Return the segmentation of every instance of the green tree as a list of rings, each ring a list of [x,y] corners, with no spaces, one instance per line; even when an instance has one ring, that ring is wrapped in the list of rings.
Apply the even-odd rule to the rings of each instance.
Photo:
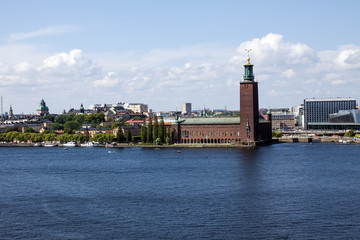
[[[144,143],[146,143],[147,139],[146,140],[147,135],[146,128],[146,119],[143,119],[143,122],[141,128],[141,141]]]
[[[99,143],[112,142],[114,141],[114,136],[111,134],[99,133],[101,134],[95,134],[91,139],[90,137],[90,141],[99,142]]]
[[[132,135],[130,130],[128,130],[127,133],[126,140],[130,143],[132,140]]]
[[[277,132],[273,131],[272,133],[272,137],[275,138],[281,138],[282,137],[282,133],[281,132]]]
[[[112,124],[111,128],[112,130],[120,126],[120,122],[114,122],[116,123]]]
[[[120,143],[124,142],[125,138],[123,134],[123,132],[121,127],[119,127],[116,137],[118,143]]]
[[[85,119],[85,115],[83,114],[78,114],[80,115],[75,115],[73,120],[80,125],[82,125],[84,123]]]
[[[70,132],[71,132],[75,130],[80,129],[81,125],[82,124],[80,124],[75,121],[66,121],[68,122],[64,123],[63,128],[64,126],[64,132],[69,132],[68,128],[69,130],[70,128]]]
[[[55,116],[50,114],[47,115],[42,118],[48,120],[50,120],[48,121],[54,122],[55,118]]]
[[[147,142],[151,143],[150,142],[152,141],[153,137],[153,130],[152,119],[153,118],[149,117],[147,131]]]
[[[105,117],[104,113],[91,113],[93,114],[85,115],[84,122],[85,123],[99,124],[105,121]]]
[[[67,120],[66,119],[66,115],[60,115],[55,118],[55,123],[64,124]]]
[[[161,145],[162,143],[160,139],[161,138],[157,138],[154,143],[157,145]]]
[[[36,131],[34,129],[30,128],[29,128],[25,130],[25,133],[33,133]]]
[[[10,131],[8,132],[7,132],[5,137],[5,141],[10,142],[14,141],[19,140],[20,132],[14,131]]]
[[[80,133],[76,134],[73,134],[71,138],[72,141],[81,142],[79,143],[85,142],[86,138],[85,135],[84,135]]]
[[[47,133],[46,135],[45,133],[44,140],[47,141],[54,141],[56,138],[56,134],[54,133]]]
[[[59,136],[58,135],[58,139],[61,143],[65,143],[71,141],[71,139],[70,141],[71,135],[67,133],[65,133],[63,134]]]
[[[38,133],[30,133],[30,139],[28,139],[32,142],[41,142],[42,140],[42,134]]]
[[[161,117],[159,128],[159,136],[158,136],[163,144],[165,141],[165,134],[166,134],[165,130],[166,132],[165,127],[163,117]]]
[[[51,125],[50,129],[51,131],[62,130],[63,128],[63,126],[57,122],[56,122],[52,124]]]
[[[20,129],[17,127],[10,127],[12,128],[7,128],[5,131],[5,133],[12,132],[17,131],[15,132],[20,132]]]
[[[355,134],[353,130],[350,130],[344,134],[344,137],[351,137],[355,136]]]
[[[73,121],[74,121],[74,119],[76,115],[74,114],[69,114],[65,115],[66,122]]]
[[[159,129],[158,120],[157,116],[154,116],[154,120],[153,133],[153,140],[154,144],[159,135]]]
[[[168,127],[167,136],[168,137],[171,139],[172,139],[171,129],[169,128]]]

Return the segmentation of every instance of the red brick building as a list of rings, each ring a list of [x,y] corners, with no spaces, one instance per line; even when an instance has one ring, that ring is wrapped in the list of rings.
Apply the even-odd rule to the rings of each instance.
[[[174,133],[174,142],[179,143],[210,143],[214,144],[229,143],[250,143],[271,142],[272,135],[271,122],[271,115],[266,119],[259,114],[258,97],[258,83],[254,81],[253,66],[250,62],[250,57],[244,66],[245,70],[243,78],[245,80],[240,83],[240,117],[236,117],[190,118],[179,119],[173,124],[172,129]]]

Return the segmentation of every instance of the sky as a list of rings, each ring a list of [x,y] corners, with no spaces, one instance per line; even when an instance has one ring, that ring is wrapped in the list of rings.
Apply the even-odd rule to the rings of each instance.
[[[1,2],[0,15],[0,94],[3,98],[3,111],[8,111],[11,105],[15,114],[33,114],[43,98],[52,113],[60,113],[71,108],[79,108],[81,103],[86,107],[98,103],[144,103],[154,111],[181,110],[181,103],[190,102],[194,110],[201,108],[239,110],[239,83],[242,79],[247,56],[245,49],[251,49],[249,54],[254,68],[255,80],[259,85],[259,106],[265,108],[276,108],[302,105],[304,98],[354,97],[358,101],[360,97],[360,13],[360,1],[306,1],[298,1],[184,0],[180,1],[140,0],[69,1],[13,0]]]

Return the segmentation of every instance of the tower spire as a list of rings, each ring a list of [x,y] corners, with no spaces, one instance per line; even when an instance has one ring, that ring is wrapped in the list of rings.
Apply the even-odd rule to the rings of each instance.
[[[254,142],[258,140],[259,120],[258,93],[258,83],[254,81],[253,66],[250,61],[250,57],[248,54],[247,62],[244,66],[244,73],[243,77],[244,81],[240,82],[240,137],[241,141],[248,142]],[[250,49],[245,50],[249,53]]]
[[[244,50],[248,52],[247,63],[247,65],[251,65],[250,61],[250,57],[249,52],[253,50],[251,49],[246,49]]]
[[[245,70],[244,68],[244,77],[243,75],[244,82],[254,82],[253,68],[253,64],[251,64],[250,59],[249,52],[253,49],[246,49],[244,50],[248,52],[248,55],[247,62],[244,66]]]

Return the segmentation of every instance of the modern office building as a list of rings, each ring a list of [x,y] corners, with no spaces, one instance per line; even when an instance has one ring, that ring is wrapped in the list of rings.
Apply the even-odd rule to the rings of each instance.
[[[349,110],[341,110],[337,113],[331,114],[330,117],[329,122],[332,123],[360,123],[360,110],[356,109],[353,109]]]
[[[191,103],[184,103],[182,104],[181,113],[183,115],[191,115],[192,108]]]
[[[318,123],[328,123],[330,118],[330,114],[338,113],[341,110],[347,110],[356,109],[356,102],[355,98],[329,98],[321,99],[309,98],[304,100],[304,129],[311,129],[311,126]]]

